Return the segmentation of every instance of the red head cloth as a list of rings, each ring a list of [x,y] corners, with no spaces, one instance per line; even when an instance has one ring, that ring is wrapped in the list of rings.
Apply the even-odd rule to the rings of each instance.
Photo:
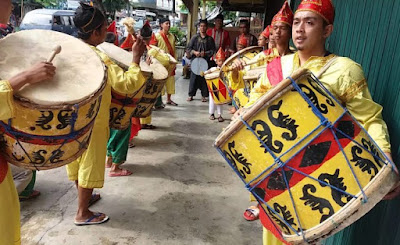
[[[222,47],[220,47],[216,55],[216,60],[225,60],[226,58],[225,53],[222,49]]]
[[[107,32],[111,32],[114,33],[114,34],[116,38],[114,44],[118,46],[119,45],[118,38],[117,30],[116,26],[116,22],[114,20],[107,29]]]
[[[265,29],[261,34],[263,36],[267,39],[269,39],[270,33],[271,27],[272,29],[271,25],[268,25]]]
[[[127,38],[125,40],[121,45],[120,47],[123,49],[130,51],[131,51],[133,45],[136,40],[134,38],[131,34],[128,34]]]
[[[245,35],[243,34],[241,35],[240,35],[238,39],[237,44],[242,45],[245,49],[248,45],[248,41]]]
[[[331,1],[329,0],[303,0],[298,7],[296,11],[296,12],[301,11],[310,11],[320,15],[324,20],[328,22],[328,24],[333,24],[334,20],[335,12],[334,7]]]
[[[293,22],[293,13],[287,1],[285,1],[282,7],[278,13],[273,17],[271,25],[274,25],[274,23],[279,22],[280,22],[290,25],[288,26],[292,26]]]

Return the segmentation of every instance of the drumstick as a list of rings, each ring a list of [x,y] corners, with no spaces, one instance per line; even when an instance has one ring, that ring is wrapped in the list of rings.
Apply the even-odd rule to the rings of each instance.
[[[60,45],[59,45],[54,48],[52,54],[51,52],[51,56],[47,59],[47,62],[51,63],[55,57],[56,55],[60,53],[62,49]]]
[[[267,59],[267,57],[265,58],[263,58],[256,60],[251,61],[245,64],[244,67],[248,66],[253,65],[261,61],[263,61]],[[234,70],[234,67],[232,66],[227,66],[229,67],[225,67],[221,70],[224,72],[228,72]]]

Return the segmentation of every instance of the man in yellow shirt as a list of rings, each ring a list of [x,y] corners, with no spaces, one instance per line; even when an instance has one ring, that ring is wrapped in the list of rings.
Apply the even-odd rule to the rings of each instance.
[[[161,29],[160,32],[155,34],[154,39],[149,43],[159,47],[167,53],[168,53],[175,58],[175,36],[169,32],[170,28],[170,21],[168,17],[159,19]],[[171,66],[169,69],[169,75],[166,82],[167,101],[166,103],[170,105],[177,106],[178,104],[171,100],[171,95],[175,93],[175,66]]]
[[[330,0],[313,1],[307,0],[303,0],[299,6],[294,16],[292,31],[293,42],[298,50],[296,53],[274,59],[267,67],[265,71],[251,92],[250,96],[250,100],[243,110],[239,111],[235,116],[242,114],[246,109],[252,105],[264,94],[277,84],[284,78],[300,67],[308,69],[316,75],[324,68],[328,68],[320,75],[319,79],[324,85],[349,111],[361,124],[368,132],[380,147],[387,155],[391,160],[389,137],[386,124],[383,120],[381,113],[383,107],[373,101],[370,94],[363,71],[360,65],[348,58],[344,57],[339,57],[329,52],[325,49],[325,44],[326,40],[331,34],[333,30],[334,12],[334,8]],[[265,227],[268,227],[271,222],[263,210],[260,211],[260,219],[264,226],[263,239],[265,244],[281,244]],[[386,198],[392,198],[399,193],[400,188],[397,188],[386,196]],[[274,232],[280,239],[282,242],[282,237]]]
[[[89,203],[94,188],[102,188],[104,183],[106,148],[109,135],[109,112],[111,101],[111,88],[120,93],[131,94],[138,90],[144,83],[145,79],[142,74],[139,65],[140,59],[145,49],[145,45],[142,38],[138,36],[136,41],[132,47],[133,56],[131,65],[126,72],[112,61],[108,56],[100,51],[95,47],[105,41],[107,30],[106,19],[100,10],[83,3],[76,11],[74,22],[78,30],[78,37],[90,46],[95,50],[107,67],[107,84],[102,94],[102,99],[100,108],[94,125],[90,142],[87,151],[79,158],[75,161],[67,165],[68,178],[76,183],[78,190],[78,209],[74,223],[77,225],[87,225],[103,223],[109,219],[105,214],[89,211]]]
[[[0,151],[0,244],[3,245],[21,244],[20,231],[20,208],[17,191],[15,187],[10,168]],[[55,67],[50,63],[42,62],[23,72],[7,80],[0,81],[0,120],[6,120],[13,117],[13,92],[18,90],[26,84],[32,84],[53,78],[55,74]],[[2,0],[0,3],[0,24],[6,24],[8,21],[11,14],[12,7],[11,0]]]

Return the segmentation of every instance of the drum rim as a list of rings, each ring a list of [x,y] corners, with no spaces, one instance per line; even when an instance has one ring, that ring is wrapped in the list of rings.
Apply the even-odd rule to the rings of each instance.
[[[255,50],[259,50],[262,51],[263,49],[262,47],[258,46],[250,46],[252,47],[248,47],[236,52],[236,53],[233,54],[227,59],[225,61],[222,65],[221,67],[221,71],[223,71],[224,67],[228,65],[229,64],[240,55],[249,51]]]
[[[259,75],[252,77],[248,77],[251,76],[247,73],[250,71],[255,70],[262,70],[262,74],[266,68],[266,65],[262,65],[264,66],[253,67],[255,68],[246,71],[246,74],[243,75],[243,80],[253,80],[258,79],[261,74],[257,74]]]

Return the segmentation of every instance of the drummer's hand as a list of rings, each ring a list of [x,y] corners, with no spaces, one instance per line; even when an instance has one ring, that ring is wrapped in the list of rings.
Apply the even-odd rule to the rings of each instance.
[[[201,56],[200,55],[200,52],[196,51],[193,51],[193,54],[197,57]]]
[[[234,69],[232,70],[236,72],[240,70],[244,69],[244,67],[246,63],[243,61],[239,59],[235,59],[233,62],[232,67]]]
[[[201,57],[204,57],[205,56],[205,52],[203,50],[200,54]]]
[[[146,61],[147,64],[150,65],[152,60],[151,61],[151,57],[149,56],[147,56]]]
[[[29,69],[23,72],[18,74],[10,79],[9,80],[10,84],[13,89],[13,90],[17,91],[26,84],[30,83],[31,84],[39,83],[40,82],[51,79],[55,76],[56,67],[51,63],[47,62],[40,62]]]
[[[398,196],[400,193],[400,181],[396,183],[392,189],[383,199],[384,200],[391,200]],[[385,153],[389,160],[393,162],[393,161],[392,157],[390,153]],[[395,173],[399,176],[399,173],[397,168],[395,167],[394,169]]]
[[[145,42],[144,42],[142,37],[139,35],[138,34],[136,41],[132,46],[132,50],[133,56],[132,62],[138,64],[140,63],[140,59],[144,52],[146,48]]]
[[[244,114],[246,110],[246,109],[242,107],[243,108],[238,109],[234,114],[231,119],[232,121],[236,119],[240,116]]]

